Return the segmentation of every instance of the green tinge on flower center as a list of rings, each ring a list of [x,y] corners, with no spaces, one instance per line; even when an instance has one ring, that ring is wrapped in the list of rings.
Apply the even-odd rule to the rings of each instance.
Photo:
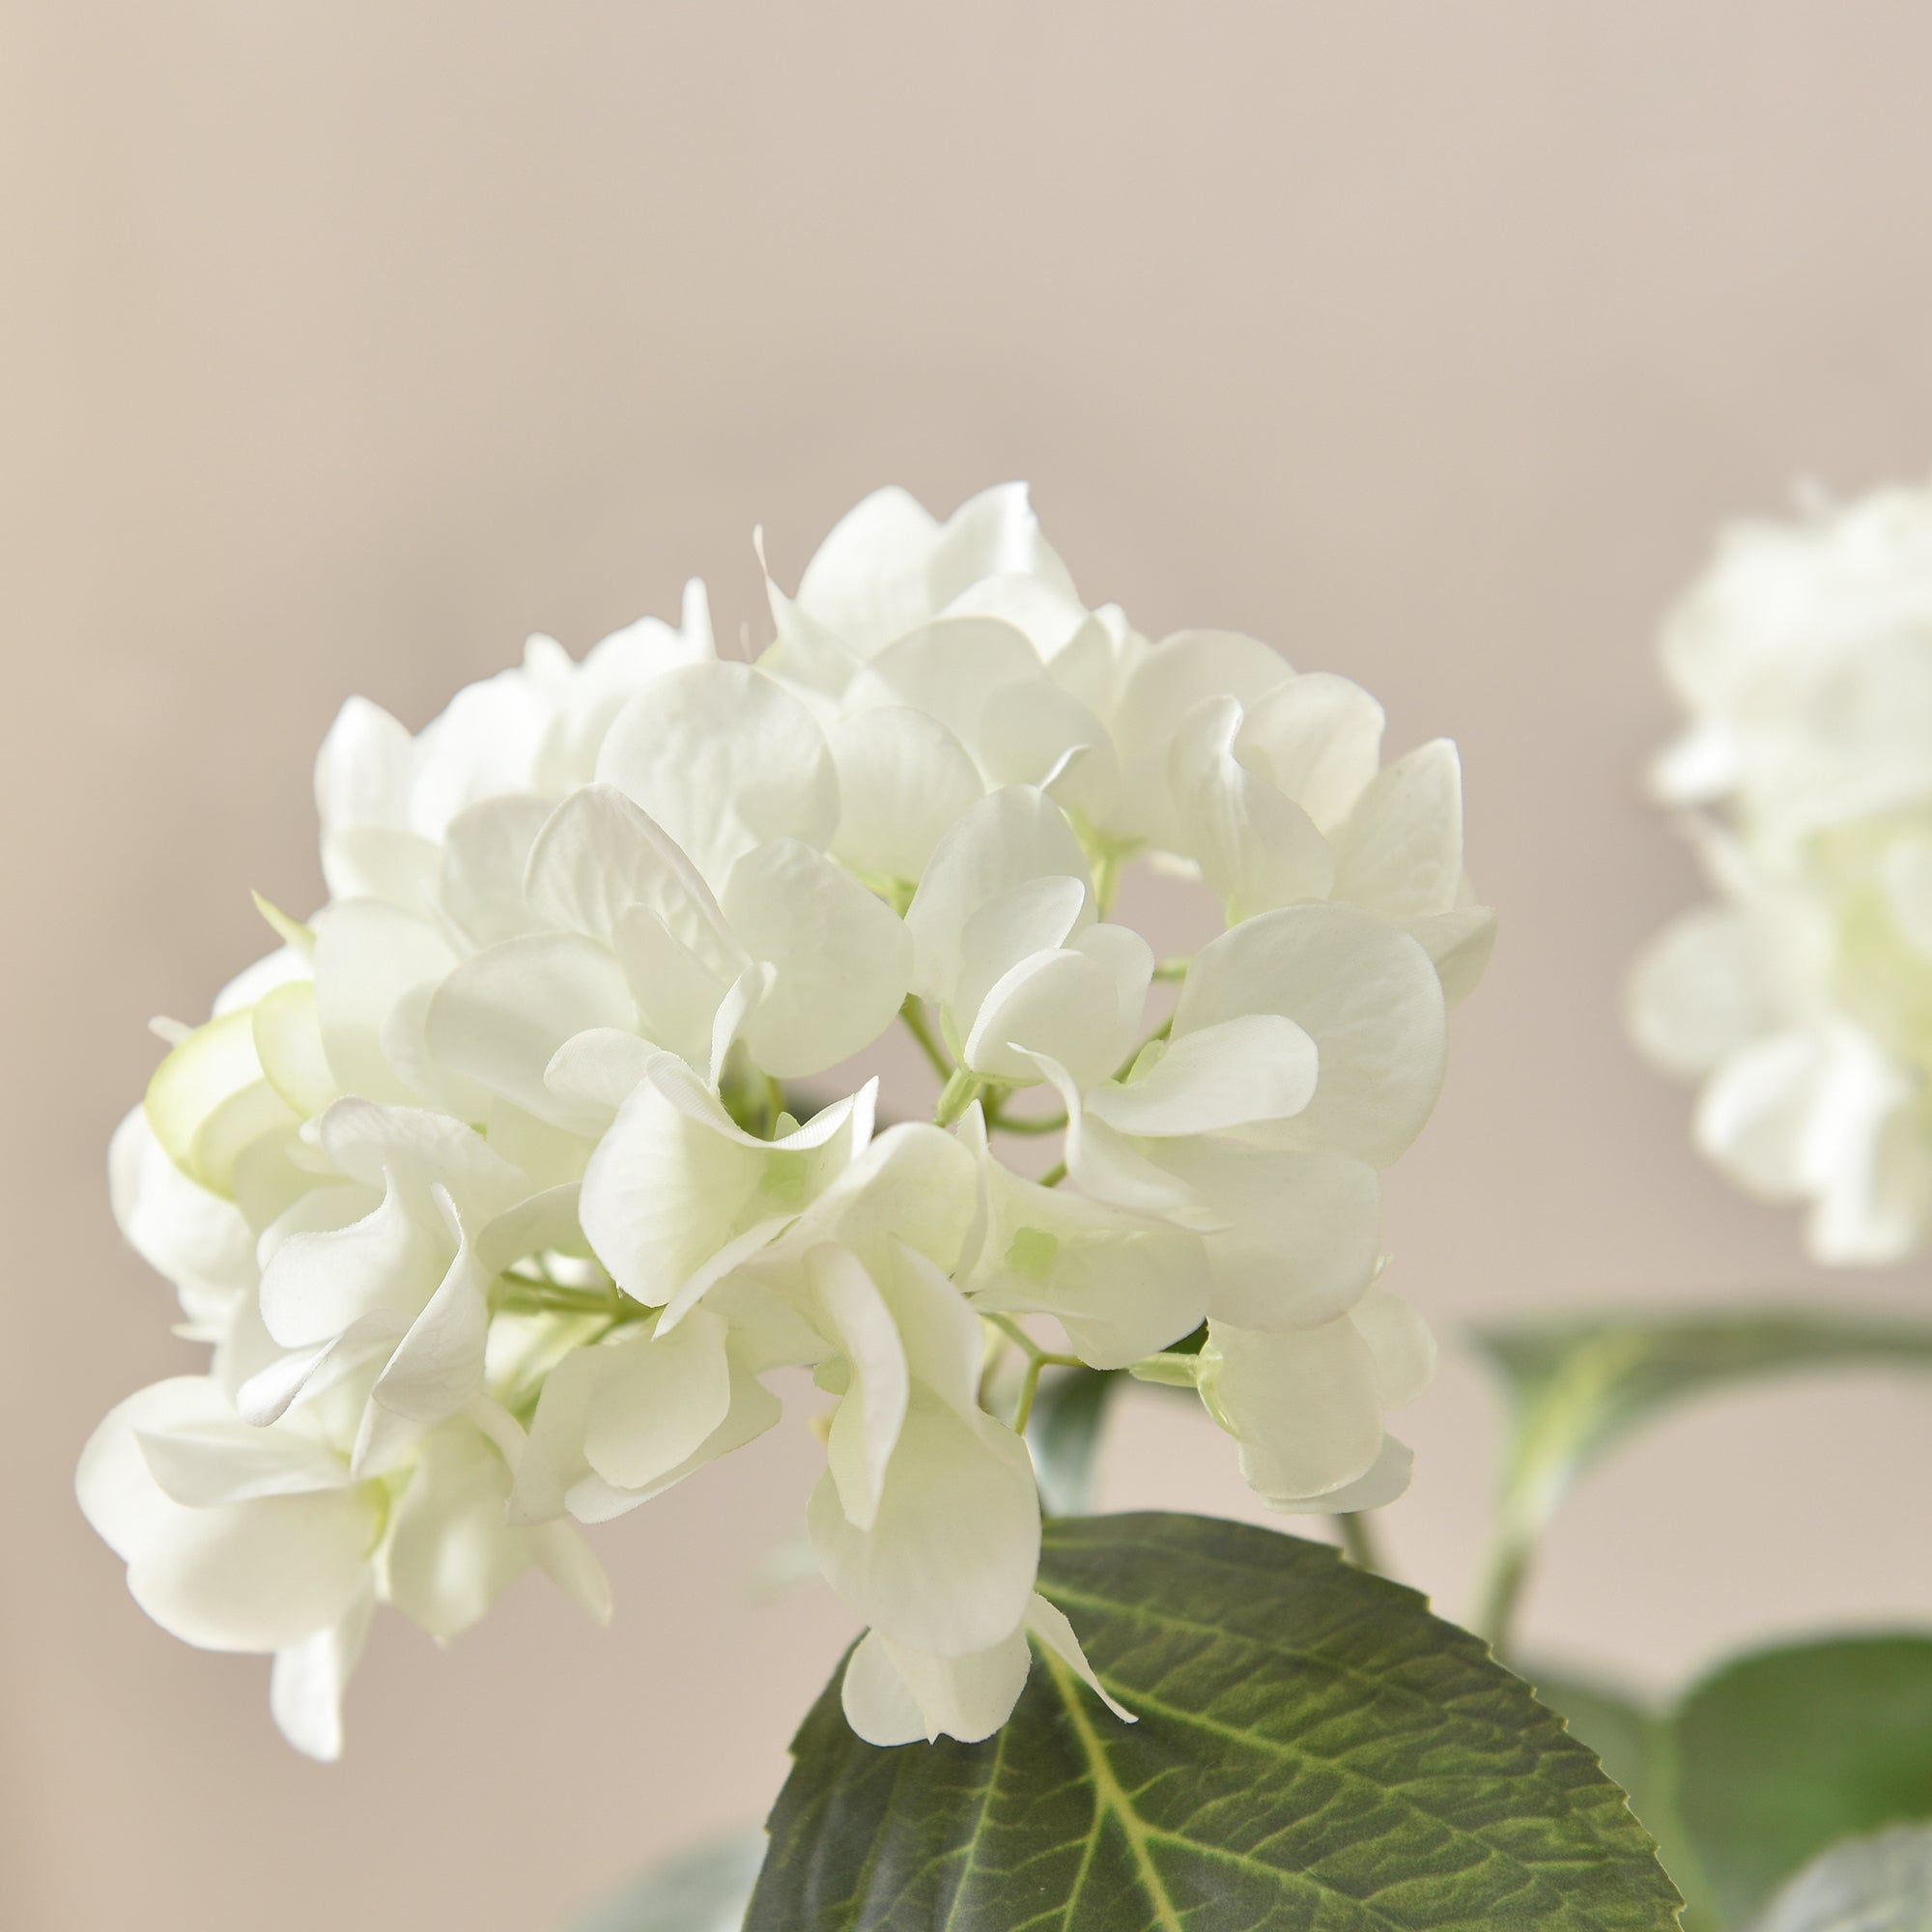
[[[761,1194],[775,1204],[787,1208],[802,1208],[805,1203],[809,1180],[808,1157],[803,1151],[780,1150],[764,1157],[759,1184]]]
[[[1007,1266],[1015,1274],[1037,1284],[1045,1284],[1061,1246],[1058,1236],[1046,1231],[1031,1227],[1018,1230],[1011,1239],[1005,1258]]]

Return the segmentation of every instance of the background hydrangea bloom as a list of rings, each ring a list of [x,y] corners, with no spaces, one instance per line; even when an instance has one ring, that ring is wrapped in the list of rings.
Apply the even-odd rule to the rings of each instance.
[[[1932,491],[1891,489],[1841,507],[1816,506],[1796,523],[1742,526],[1723,536],[1710,568],[1668,619],[1662,641],[1664,667],[1690,715],[1689,727],[1652,774],[1657,796],[1683,810],[1715,897],[1671,923],[1636,963],[1630,990],[1632,1028],[1638,1044],[1662,1070],[1702,1083],[1693,1130],[1699,1147],[1736,1182],[1766,1199],[1806,1206],[1806,1246],[1825,1264],[1886,1264],[1922,1249],[1932,1218]]]

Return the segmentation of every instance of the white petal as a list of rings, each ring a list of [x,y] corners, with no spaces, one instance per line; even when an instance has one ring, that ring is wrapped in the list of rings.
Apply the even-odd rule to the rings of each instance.
[[[509,940],[463,962],[443,980],[430,1005],[425,1028],[430,1050],[440,1066],[473,1081],[542,1120],[559,1116],[558,1103],[544,1080],[550,1062],[563,1042],[591,1028],[631,1028],[637,1012],[624,973],[614,953],[592,939],[572,933],[549,933]]]
[[[1373,1168],[1350,1158],[1243,1148],[1227,1140],[1180,1140],[1153,1144],[1161,1165],[1180,1179],[1219,1222],[1205,1237],[1210,1274],[1208,1312],[1218,1318],[1258,1329],[1298,1328],[1329,1319],[1352,1306],[1380,1264],[1381,1209],[1379,1181]]]
[[[457,1413],[482,1392],[490,1317],[486,1275],[477,1264],[466,1236],[440,1286],[406,1333],[372,1389],[372,1399],[399,1417],[421,1423],[436,1423]]]
[[[329,1067],[342,1092],[380,1101],[408,1102],[417,1098],[389,1064],[382,1048],[383,1028],[398,1000],[421,982],[443,976],[455,962],[447,943],[425,919],[373,899],[335,901],[316,923],[315,977],[318,1016]]]
[[[1172,846],[1176,836],[1168,780],[1170,750],[1179,724],[1201,703],[1231,696],[1246,706],[1293,675],[1290,665],[1267,645],[1235,632],[1196,631],[1170,636],[1147,654],[1130,673],[1114,720],[1114,734],[1122,758],[1118,831]]]
[[[1048,785],[1058,801],[1092,823],[1101,821],[1113,808],[1119,787],[1119,767],[1109,732],[1091,709],[1041,673],[995,689],[981,707],[976,748],[992,782]],[[1080,755],[1069,762],[1068,754],[1077,750]]]
[[[1242,763],[1270,780],[1276,788],[1298,804],[1324,833],[1346,816],[1378,772],[1384,716],[1381,706],[1362,687],[1332,673],[1303,673],[1257,699],[1246,711],[1236,745]]]
[[[264,1652],[287,1649],[341,1620],[366,1585],[368,1560],[379,1523],[378,1508],[360,1489],[337,1489],[183,1512],[129,1565],[128,1585],[137,1602],[165,1631],[197,1647],[224,1651]]]
[[[829,1473],[814,1491],[808,1515],[813,1543],[828,1578],[842,1597],[893,1639],[938,1656],[959,1658],[992,1647],[1018,1625],[1032,1595],[1039,1549],[1038,1507],[1030,1459],[1021,1439],[986,1417],[983,1428],[926,1399],[916,1399],[906,1417],[872,1531],[863,1533],[847,1521]]]
[[[120,1403],[98,1426],[83,1450],[74,1479],[77,1501],[88,1522],[124,1561],[130,1560],[162,1533],[181,1508],[160,1489],[139,1440],[141,1433],[156,1434],[179,1427],[217,1427],[233,1419],[233,1408],[212,1377],[176,1377],[146,1387]]]
[[[1032,1662],[1024,1630],[1017,1630],[993,1647],[967,1657],[937,1657],[895,1643],[876,1630],[866,1634],[848,1662],[841,1689],[841,1705],[855,1733],[869,1744],[890,1747],[947,1735],[965,1743],[978,1743],[997,1731],[1010,1715],[1025,1685]]]
[[[1333,896],[1403,918],[1441,912],[1454,907],[1463,874],[1463,814],[1460,759],[1454,743],[1440,738],[1417,749],[1378,774],[1335,835],[1336,871]]]
[[[724,899],[734,936],[755,959],[772,963],[776,977],[745,1027],[746,1041],[757,1065],[781,1081],[815,1074],[863,1050],[892,1023],[905,998],[913,947],[904,925],[892,909],[811,846],[781,838],[747,854],[733,867]]]
[[[1281,1334],[1257,1333],[1210,1321],[1208,1340],[1202,1351],[1203,1396],[1222,1427],[1237,1437],[1243,1478],[1266,1499],[1299,1500],[1336,1491],[1369,1473],[1382,1450],[1383,1433],[1374,1356],[1347,1318],[1310,1329]]]
[[[1064,947],[1079,927],[1092,922],[1092,891],[1084,876],[1052,875],[1032,879],[1002,892],[979,907],[966,922],[960,936],[958,965],[946,1002],[961,1026],[970,1027],[994,985],[1017,965]]]
[[[837,775],[822,733],[803,704],[773,678],[744,664],[708,662],[669,671],[626,707],[612,725],[599,755],[598,779],[620,788],[666,830],[715,888],[742,854],[769,838],[790,837],[822,849],[831,839],[839,816]]]
[[[1434,1377],[1437,1350],[1432,1333],[1412,1305],[1378,1283],[1370,1287],[1350,1313],[1350,1318],[1374,1355],[1381,1404],[1385,1410],[1402,1406],[1419,1397]]]
[[[827,734],[838,776],[842,815],[831,848],[836,858],[859,874],[878,879],[917,882],[945,832],[984,793],[979,771],[954,735],[936,720],[906,706],[867,709],[838,720]]]
[[[659,1049],[627,1029],[592,1028],[571,1037],[558,1048],[545,1071],[546,1084],[559,1099],[582,1103],[582,1119],[606,1126],[626,1098],[636,1090]]]
[[[1032,787],[1009,786],[988,794],[961,817],[937,847],[905,918],[915,945],[914,988],[929,997],[946,998],[960,969],[968,922],[989,901],[1035,879],[1069,876],[1086,882],[1089,868],[1080,844],[1060,808],[1045,794]]]
[[[1177,849],[1198,862],[1204,876],[1236,921],[1275,907],[1328,896],[1337,870],[1329,845],[1302,807],[1239,762],[1233,750],[1241,711],[1233,698],[1217,698],[1198,707],[1178,727],[1169,763],[1174,814],[1172,838]]]
[[[700,1307],[670,1334],[639,1336],[606,1349],[585,1421],[584,1453],[589,1466],[616,1488],[639,1490],[656,1483],[688,1460],[724,1421],[730,1404],[730,1378],[726,1353],[727,1326],[723,1320]]]
[[[479,1620],[530,1562],[534,1552],[528,1534],[506,1525],[505,1513],[511,1487],[510,1472],[495,1446],[472,1427],[459,1423],[436,1431],[427,1439],[407,1487],[392,1508],[382,1571],[383,1596],[440,1642],[456,1636]]]
[[[1394,1437],[1385,1435],[1379,1454],[1365,1475],[1322,1494],[1301,1497],[1270,1496],[1265,1499],[1268,1509],[1281,1514],[1338,1515],[1377,1509],[1398,1500],[1406,1491],[1412,1478],[1413,1451]]]
[[[316,1761],[332,1763],[340,1758],[343,1743],[342,1704],[348,1682],[362,1653],[374,1607],[374,1589],[365,1589],[334,1625],[275,1655],[270,1681],[270,1712],[283,1737],[298,1750]]]
[[[828,1437],[828,1465],[847,1520],[864,1531],[874,1526],[887,1468],[906,1412],[909,1391],[906,1355],[883,1298],[860,1260],[847,1249],[822,1243],[806,1254],[805,1266],[820,1319],[837,1343],[850,1375]]]
[[[270,1335],[284,1348],[298,1348],[339,1335],[356,1317],[381,1312],[412,1319],[445,1272],[452,1248],[444,1231],[416,1214],[401,1193],[391,1189],[372,1212],[345,1229],[291,1236],[277,1247],[263,1274],[260,1309]]]
[[[1138,1719],[1106,1691],[1088,1661],[1069,1621],[1057,1606],[1036,1593],[1027,1612],[1026,1629],[1030,1634],[1075,1671],[1116,1718],[1129,1724]]]
[[[1422,944],[1435,965],[1447,1003],[1454,1006],[1473,991],[1487,970],[1495,941],[1497,922],[1494,910],[1472,904],[1435,914],[1422,915],[1403,921],[1404,927]]]
[[[1135,1135],[1167,1136],[1213,1132],[1299,1114],[1316,1090],[1318,1057],[1313,1040],[1293,1021],[1270,1013],[1244,1015],[1174,1037],[1147,1073],[1136,1072],[1126,1085],[1098,1087],[1086,1096],[1090,1113],[1121,1131]]]
[[[1671,922],[1646,948],[1632,972],[1627,996],[1632,1034],[1640,1051],[1663,1071],[1687,1078],[1702,1077],[1727,1056],[1775,1024],[1775,1013],[1766,980],[1764,933],[1742,910],[1720,903],[1701,906]]]
[[[519,793],[486,799],[457,814],[444,835],[436,903],[443,914],[474,947],[488,947],[534,929],[537,922],[524,893],[524,878],[530,849],[553,810],[552,802],[535,794]]]
[[[1079,934],[1067,950],[1034,954],[1011,969],[988,992],[964,1044],[963,1059],[978,1073],[1021,1084],[1035,1077],[1035,1054],[1051,1056],[1083,1087],[1104,1080],[1117,1070],[1137,1035],[1154,960],[1145,939],[1127,927],[1099,923]]]
[[[545,922],[612,945],[621,916],[634,907],[646,907],[675,928],[697,919],[718,925],[716,902],[689,857],[650,816],[614,785],[604,783],[581,787],[557,806],[531,845],[524,885],[530,906]]]
[[[303,1119],[322,1113],[341,1093],[330,1070],[323,1039],[314,984],[297,980],[270,991],[252,1008],[250,1024],[257,1056],[267,1080],[293,1113]]]
[[[219,1306],[251,1290],[255,1274],[252,1232],[235,1205],[213,1194],[184,1175],[157,1142],[143,1107],[136,1106],[123,1119],[110,1143],[109,1173],[113,1213],[124,1236],[146,1263],[177,1285],[186,1298],[194,1295]]]
[[[1295,1021],[1317,1043],[1320,1068],[1315,1097],[1295,1118],[1267,1132],[1271,1144],[1338,1152],[1385,1167],[1413,1140],[1430,1114],[1440,1087],[1446,1060],[1446,1017],[1441,984],[1426,952],[1414,939],[1372,917],[1343,906],[1304,906],[1262,915],[1223,934],[1197,954],[1177,1007],[1174,1031],[1183,1035],[1244,1013],[1275,1012]]]
[[[928,617],[934,609],[929,580],[931,558],[939,538],[939,524],[907,492],[893,486],[873,493],[845,514],[827,536],[800,579],[798,606],[864,656]]]

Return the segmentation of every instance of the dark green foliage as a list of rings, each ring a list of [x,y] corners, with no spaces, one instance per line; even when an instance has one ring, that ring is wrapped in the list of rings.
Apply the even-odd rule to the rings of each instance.
[[[1388,1932],[1388,1928],[1670,1928],[1678,1900],[1615,1784],[1474,1637],[1432,1616],[1416,1594],[1341,1563],[1328,1546],[1192,1516],[1140,1515],[1050,1522],[1040,1588],[1069,1614],[1103,1680],[1141,1719],[1123,1726],[1064,1667],[1041,1655],[1012,1721],[987,1743],[875,1749],[849,1733],[833,1684],[794,1741],[795,1767],[770,1821],[772,1846],[747,1920],[749,1932],[1170,1932],[1304,1926],[1314,1932]]]

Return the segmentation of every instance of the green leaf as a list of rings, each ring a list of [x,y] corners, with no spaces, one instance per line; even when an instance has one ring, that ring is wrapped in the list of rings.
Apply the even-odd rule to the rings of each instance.
[[[1248,1526],[1169,1514],[1060,1520],[1047,1523],[1039,1588],[1070,1616],[1101,1679],[1140,1719],[1123,1725],[1058,1661],[1041,1652],[1012,1719],[987,1743],[873,1748],[849,1732],[834,1680],[794,1741],[795,1765],[769,1822],[772,1846],[748,1917],[747,1932],[866,1932],[943,1926],[956,1932],[1220,1932],[1293,1925],[1333,1932],[1522,1927],[1664,1932],[1679,1902],[1646,1836],[1588,1751],[1468,1634],[1432,1616],[1417,1594],[1342,1563],[1332,1548]]]
[[[1782,1889],[1751,1932],[1924,1932],[1932,1923],[1932,1828],[1905,1825],[1867,1838],[1849,1840],[1829,1850]]]
[[[1479,1626],[1502,1647],[1503,1633],[1534,1542],[1575,1479],[1616,1441],[1671,1406],[1716,1385],[1766,1376],[1850,1366],[1932,1370],[1932,1323],[1761,1309],[1631,1321],[1488,1326],[1474,1331],[1472,1341],[1504,1378],[1511,1411],[1498,1539]]]
[[[758,1829],[737,1831],[699,1844],[652,1869],[636,1887],[604,1905],[581,1924],[578,1932],[740,1932],[745,1920],[746,1907],[765,1853],[765,1833]]]
[[[1663,1720],[1630,1693],[1556,1673],[1525,1667],[1523,1674],[1534,1684],[1537,1700],[1564,1718],[1571,1735],[1598,1754],[1605,1772],[1626,1792],[1633,1811],[1656,1839],[1665,1840],[1665,1800],[1662,1788],[1668,1739]]]
[[[1055,1516],[1087,1515],[1093,1510],[1098,1450],[1107,1409],[1121,1376],[1086,1368],[1049,1374],[1041,1382],[1027,1430],[1045,1512]]]
[[[1898,1822],[1932,1819],[1932,1636],[1883,1636],[1845,1639],[1762,1652],[1730,1664],[1694,1687],[1673,1722],[1677,1813],[1717,1905],[1727,1922],[1741,1923],[1761,1907],[1776,1886],[1834,1841]]]

